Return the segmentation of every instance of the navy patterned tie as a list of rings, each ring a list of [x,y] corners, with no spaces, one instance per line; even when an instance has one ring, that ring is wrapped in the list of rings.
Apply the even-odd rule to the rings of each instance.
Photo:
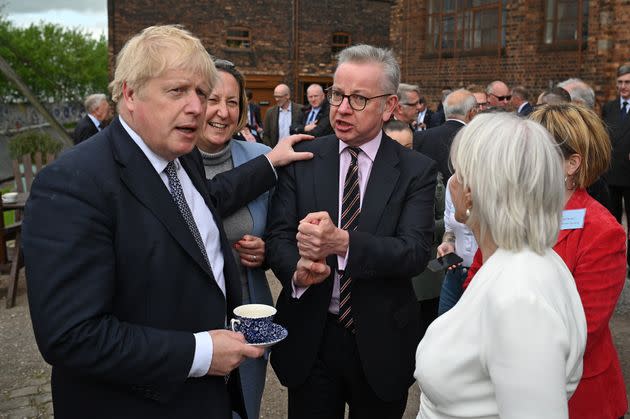
[[[164,171],[167,176],[172,197],[178,208],[203,256],[212,274],[212,271],[207,252],[192,214],[184,196],[180,181],[177,176],[177,170],[174,161],[170,161],[167,165]]]
[[[341,228],[348,231],[356,230],[359,224],[360,206],[359,172],[358,167],[358,155],[360,148],[349,147],[346,149],[350,154],[351,160],[345,180],[342,203]],[[354,327],[351,306],[351,287],[352,279],[347,272],[340,272],[341,276],[340,281],[339,312],[339,322],[346,328],[354,332]]]

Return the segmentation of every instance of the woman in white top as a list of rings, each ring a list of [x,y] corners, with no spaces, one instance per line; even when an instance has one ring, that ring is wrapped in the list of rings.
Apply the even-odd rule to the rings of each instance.
[[[419,418],[445,418],[559,419],[568,417],[567,402],[579,382],[586,339],[586,323],[583,309],[573,278],[562,260],[551,248],[557,240],[563,205],[564,189],[561,155],[547,131],[539,124],[508,114],[487,114],[478,116],[458,133],[451,150],[451,158],[455,171],[450,187],[456,219],[470,226],[484,255],[484,264],[458,303],[449,311],[432,323],[417,349],[415,376],[422,391]]]

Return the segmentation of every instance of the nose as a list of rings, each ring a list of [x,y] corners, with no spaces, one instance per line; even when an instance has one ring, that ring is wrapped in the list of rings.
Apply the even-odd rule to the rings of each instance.
[[[201,112],[205,113],[205,98],[201,98],[196,92],[192,91],[189,95],[186,110],[187,112],[196,115],[203,113]]]
[[[343,97],[341,102],[339,106],[338,107],[338,112],[345,114],[347,114],[352,113],[353,109],[351,107],[349,102],[351,98],[347,97]]]

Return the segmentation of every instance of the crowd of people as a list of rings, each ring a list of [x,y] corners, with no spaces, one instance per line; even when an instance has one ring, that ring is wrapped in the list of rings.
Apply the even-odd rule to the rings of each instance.
[[[620,223],[630,195],[630,63],[618,68],[618,99],[603,106],[603,120],[594,112],[594,91],[580,79],[570,79],[541,94],[534,105],[526,88],[495,81],[486,86],[443,90],[439,108],[432,112],[417,85],[400,82],[400,67],[391,51],[367,45],[354,45],[341,51],[330,89],[312,83],[307,90],[308,108],[292,102],[290,88],[282,83],[273,90],[277,104],[262,117],[245,86],[245,78],[232,62],[210,56],[197,37],[175,25],[148,27],[130,39],[118,54],[111,89],[117,115],[112,117],[105,94],[86,98],[87,115],[75,131],[77,144],[36,176],[25,212],[23,236],[29,303],[36,340],[44,359],[52,365],[53,407],[57,418],[258,418],[269,360],[281,383],[288,388],[288,418],[343,418],[347,408],[352,418],[401,418],[406,407],[409,387],[416,381],[421,389],[419,418],[622,418],[628,405],[620,364],[608,324],[627,277],[627,235]],[[265,271],[270,268],[282,285],[274,321],[289,331],[285,339],[268,349],[248,344],[243,335],[226,328],[235,307],[250,303],[274,305]],[[432,259],[444,260],[456,253],[462,260],[431,272],[425,269]]]

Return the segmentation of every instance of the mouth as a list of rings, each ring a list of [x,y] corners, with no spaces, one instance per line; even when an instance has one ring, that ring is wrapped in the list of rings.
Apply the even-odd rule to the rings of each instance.
[[[222,130],[227,128],[228,126],[227,124],[223,124],[218,122],[210,121],[209,120],[208,125],[214,128]]]
[[[352,128],[354,126],[350,123],[342,120],[335,120],[335,128],[342,130],[348,130]]]
[[[176,129],[181,132],[187,135],[190,135],[196,133],[198,128],[197,125],[183,125],[181,126],[177,126]]]

